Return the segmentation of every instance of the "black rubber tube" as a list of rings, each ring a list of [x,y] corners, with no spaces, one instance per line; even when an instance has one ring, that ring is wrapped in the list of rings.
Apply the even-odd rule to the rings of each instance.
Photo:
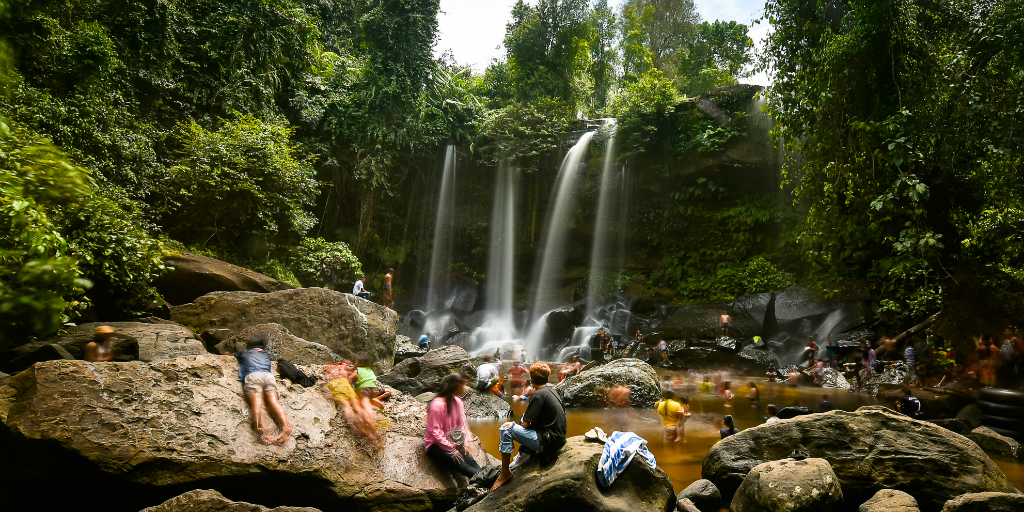
[[[1024,406],[1008,405],[979,400],[978,405],[982,412],[984,414],[1009,418],[1017,418],[1024,421]]]
[[[1024,406],[1024,391],[996,388],[989,388],[988,387],[980,389],[980,398],[988,402],[1019,406]]]

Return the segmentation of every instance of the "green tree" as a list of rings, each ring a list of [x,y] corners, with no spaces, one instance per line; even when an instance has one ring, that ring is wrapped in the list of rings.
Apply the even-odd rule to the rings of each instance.
[[[697,27],[695,36],[688,46],[688,51],[685,56],[681,57],[678,64],[679,83],[681,91],[691,95],[695,95],[720,86],[737,84],[738,80],[750,76],[753,59],[753,40],[747,35],[748,26],[732,21],[728,22],[716,21],[712,23],[704,22]]]
[[[623,18],[625,18],[625,10],[631,8],[642,14],[646,8],[651,8],[650,20],[646,27],[646,45],[651,51],[652,64],[674,83],[678,80],[680,59],[685,55],[696,33],[696,26],[701,21],[693,0],[627,0],[623,5]]]
[[[618,60],[618,53],[615,43],[617,38],[618,26],[615,14],[609,6],[607,0],[598,0],[593,7],[590,16],[593,39],[590,43],[591,63],[588,71],[593,81],[593,93],[590,102],[590,112],[599,115],[608,107],[611,93],[616,79],[615,70]]]

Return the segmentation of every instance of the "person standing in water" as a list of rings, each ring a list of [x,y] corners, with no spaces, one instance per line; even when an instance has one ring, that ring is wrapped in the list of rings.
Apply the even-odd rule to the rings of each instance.
[[[394,269],[390,267],[384,277],[383,287],[382,302],[383,307],[390,307],[392,302],[392,289],[393,275]]]
[[[721,323],[721,336],[728,336],[729,334],[731,318],[727,313],[723,313],[720,317]]]
[[[113,360],[114,354],[114,350],[112,342],[112,338],[115,331],[112,327],[103,325],[96,328],[93,334],[93,341],[87,344],[84,349],[84,360],[92,362],[100,362]]]
[[[691,414],[689,410],[688,401],[688,397],[684,396],[677,400],[675,392],[671,390],[666,390],[663,394],[663,400],[656,404],[656,409],[662,420],[665,430],[664,437],[666,442],[685,442],[685,429],[684,424]]]
[[[726,415],[723,420],[723,428],[720,429],[720,433],[721,439],[724,439],[739,432],[738,428],[735,428],[733,416],[731,415]]]
[[[746,396],[750,403],[750,407],[755,408],[759,408],[761,404],[760,403],[760,391],[755,382],[750,380],[749,385],[749,390]]]

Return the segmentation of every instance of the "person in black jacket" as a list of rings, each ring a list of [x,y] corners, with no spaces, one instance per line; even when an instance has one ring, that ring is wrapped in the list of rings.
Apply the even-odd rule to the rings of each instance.
[[[499,449],[502,459],[501,472],[490,490],[494,491],[509,481],[513,475],[511,468],[511,455],[515,447],[513,442],[519,442],[521,446],[514,465],[518,467],[530,457],[530,452],[539,454],[544,458],[552,460],[566,442],[566,421],[564,408],[556,391],[546,384],[552,369],[545,363],[537,362],[531,366],[529,370],[531,381],[536,389],[533,394],[528,407],[522,418],[521,425],[508,421],[500,427],[500,436]]]

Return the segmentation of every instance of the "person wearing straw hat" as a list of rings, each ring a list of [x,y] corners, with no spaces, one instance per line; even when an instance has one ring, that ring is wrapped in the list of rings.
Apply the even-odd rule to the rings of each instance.
[[[95,362],[109,361],[113,360],[114,354],[114,349],[112,339],[115,331],[111,326],[98,326],[94,331],[94,340],[86,345],[84,349],[84,358],[86,361]]]

